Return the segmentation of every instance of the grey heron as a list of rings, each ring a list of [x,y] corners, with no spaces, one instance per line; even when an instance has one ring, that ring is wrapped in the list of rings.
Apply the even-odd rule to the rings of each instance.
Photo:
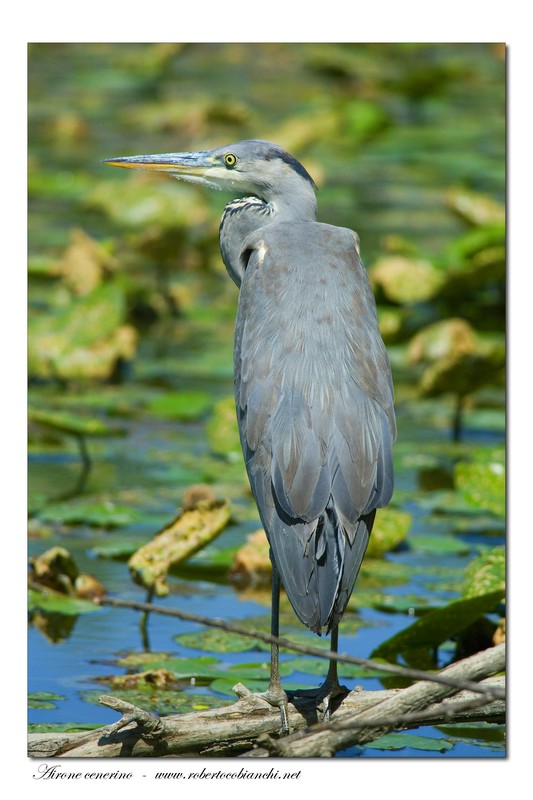
[[[280,581],[300,621],[315,633],[331,633],[331,650],[338,651],[338,626],[351,594],[368,544],[377,508],[387,505],[393,493],[392,445],[396,436],[392,377],[388,356],[380,334],[375,300],[360,256],[358,235],[351,230],[317,222],[316,184],[299,161],[280,147],[264,140],[248,140],[205,151],[132,156],[106,160],[112,166],[163,172],[173,177],[239,195],[225,206],[220,226],[220,249],[228,273],[239,288],[234,347],[234,388],[238,423],[246,470],[269,543],[272,566],[272,636],[278,638]],[[281,710],[283,730],[287,730],[287,697],[280,682],[277,644],[272,645],[269,689],[262,696]],[[320,695],[326,708],[339,687],[336,661],[332,659]]]

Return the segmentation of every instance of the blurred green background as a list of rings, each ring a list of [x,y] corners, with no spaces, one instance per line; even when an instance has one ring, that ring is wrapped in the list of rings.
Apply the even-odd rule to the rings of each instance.
[[[478,558],[503,581],[498,554],[504,537],[505,338],[505,47],[491,44],[98,44],[33,44],[29,46],[29,208],[30,552],[35,555],[60,542],[113,591],[137,597],[123,560],[175,512],[189,486],[207,482],[216,496],[232,500],[232,523],[221,539],[177,577],[172,591],[203,594],[206,584],[229,603],[240,600],[226,577],[232,556],[259,521],[245,481],[232,410],[232,339],[237,290],[225,274],[218,248],[218,225],[227,196],[161,177],[109,169],[101,161],[116,156],[209,148],[246,138],[271,139],[299,158],[318,183],[319,220],[356,229],[377,300],[382,332],[393,364],[399,429],[395,455],[397,487],[388,519],[393,544],[383,547],[388,562],[409,565],[411,575],[385,600],[390,575],[362,584],[361,602],[380,614],[387,605],[387,623],[361,650],[399,653],[383,646],[389,636],[413,623],[412,613],[473,595],[463,584],[464,568]],[[53,663],[56,676],[66,669],[54,647],[42,600],[33,596],[33,623],[48,642],[40,663]],[[413,586],[413,578],[444,558],[449,569],[441,585]],[[450,640],[450,629],[442,632],[432,647]],[[473,619],[497,608],[501,595]],[[42,688],[43,674],[36,669],[34,688]],[[493,582],[473,594],[491,594]],[[75,703],[65,716],[81,715]],[[43,644],[37,636],[34,663]]]

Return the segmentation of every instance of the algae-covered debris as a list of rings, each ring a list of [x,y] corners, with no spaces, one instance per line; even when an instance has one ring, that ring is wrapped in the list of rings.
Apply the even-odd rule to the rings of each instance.
[[[151,541],[144,545],[132,555],[128,562],[131,575],[134,581],[160,597],[169,593],[166,578],[171,567],[184,561],[214,539],[228,524],[231,514],[231,507],[227,500],[219,501],[207,496],[206,500],[199,498],[194,507],[189,506],[159,532],[155,536]]]

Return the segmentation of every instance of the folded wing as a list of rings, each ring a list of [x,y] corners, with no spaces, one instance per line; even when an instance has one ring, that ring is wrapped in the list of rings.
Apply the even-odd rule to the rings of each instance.
[[[235,343],[235,393],[241,440],[250,482],[278,569],[291,603],[302,622],[316,632],[333,627],[341,617],[359,571],[374,520],[375,509],[389,503],[393,488],[392,445],[395,435],[392,383],[388,358],[379,331],[374,298],[359,257],[355,233],[344,229],[312,223],[274,223],[245,241],[246,267],[241,285]]]

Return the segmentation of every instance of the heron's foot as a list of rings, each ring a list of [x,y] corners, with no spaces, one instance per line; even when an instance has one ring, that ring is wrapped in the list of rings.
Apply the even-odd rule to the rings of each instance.
[[[279,708],[281,721],[281,735],[286,735],[290,732],[288,712],[288,696],[281,686],[271,686],[264,692],[252,692],[240,683],[232,688],[241,699],[251,697],[266,701],[270,706]]]
[[[346,686],[341,686],[337,680],[331,681],[326,679],[320,687],[313,689],[298,689],[290,693],[290,697],[303,698],[314,700],[316,709],[323,722],[329,722],[333,712],[338,706],[338,702],[350,692]]]

